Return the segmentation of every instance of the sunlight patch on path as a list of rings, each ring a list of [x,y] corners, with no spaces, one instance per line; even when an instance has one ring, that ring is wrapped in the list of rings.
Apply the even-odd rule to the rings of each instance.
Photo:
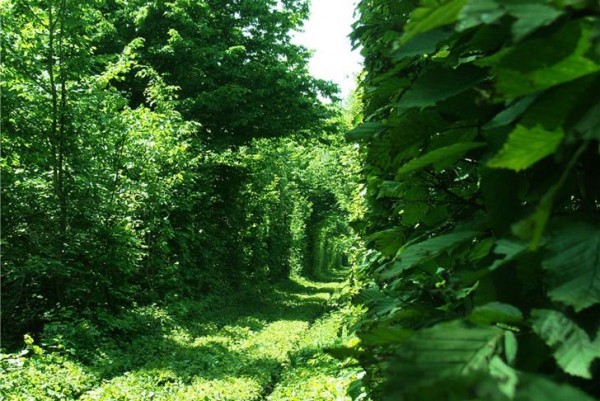
[[[95,320],[84,320],[64,326],[73,330],[70,337],[49,338],[38,345],[31,343],[22,354],[0,355],[0,400],[11,401],[236,401],[263,401],[346,400],[346,389],[356,376],[356,368],[332,358],[323,351],[326,346],[341,345],[350,338],[344,326],[356,316],[355,310],[338,299],[342,284],[338,282],[314,282],[299,277],[256,290],[248,296],[207,298],[203,300],[182,300],[162,305],[146,305],[113,314],[97,315]]]
[[[84,401],[103,401],[114,400],[133,401],[158,400],[162,401],[225,400],[257,400],[263,398],[264,393],[271,391],[283,367],[289,365],[290,357],[307,337],[312,319],[318,317],[331,294],[339,287],[339,283],[315,283],[296,280],[276,291],[278,301],[259,306],[256,316],[236,316],[228,323],[206,335],[194,335],[191,331],[181,327],[176,328],[166,335],[167,345],[151,360],[142,367],[104,382],[101,386],[83,395],[80,399]]]
[[[297,342],[299,346],[291,356],[290,366],[283,372],[279,382],[267,400],[272,401],[351,401],[351,397],[347,394],[350,384],[361,376],[362,369],[355,367],[353,361],[340,361],[325,353],[325,348],[339,346],[356,338],[345,330],[346,324],[361,312],[356,308],[349,305],[341,309],[327,314],[315,322],[303,335],[302,341]]]

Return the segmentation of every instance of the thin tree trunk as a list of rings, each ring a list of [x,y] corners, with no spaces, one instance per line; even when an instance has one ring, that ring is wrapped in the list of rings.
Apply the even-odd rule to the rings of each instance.
[[[50,130],[53,188],[58,202],[58,234],[56,240],[56,248],[57,258],[64,263],[65,256],[65,245],[67,241],[68,217],[68,200],[65,185],[66,165],[65,161],[66,147],[66,113],[67,101],[66,70],[64,64],[64,27],[66,7],[66,1],[62,0],[58,9],[50,1],[48,12],[49,21],[48,26],[49,41],[48,48],[48,72],[50,84],[51,104],[51,116],[52,120]],[[61,302],[63,298],[63,281],[62,276],[59,272],[54,279],[56,301]],[[55,71],[58,66],[58,77]]]
[[[68,195],[65,188],[66,172],[65,158],[66,148],[66,113],[67,105],[66,70],[64,64],[64,45],[63,41],[64,35],[64,26],[66,7],[66,0],[61,0],[60,12],[59,57],[58,61],[59,65],[60,89],[59,129],[59,158],[58,162],[59,168],[59,181],[60,234],[62,241],[61,251],[64,255],[64,244],[66,244],[68,223]]]
[[[48,54],[48,71],[50,84],[51,104],[51,114],[52,120],[50,130],[50,135],[52,163],[52,169],[53,185],[55,194],[59,199],[59,179],[58,148],[57,144],[58,140],[58,95],[56,85],[56,80],[54,72],[55,44],[54,30],[55,26],[54,14],[53,11],[52,4],[50,4],[48,14],[49,21],[48,26],[49,37]]]

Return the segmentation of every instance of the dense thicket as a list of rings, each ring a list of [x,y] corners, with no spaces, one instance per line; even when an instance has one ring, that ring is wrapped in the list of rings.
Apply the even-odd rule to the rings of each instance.
[[[309,251],[327,230],[329,239],[348,230],[327,222],[325,215],[348,212],[348,183],[352,178],[352,149],[340,143],[339,134],[345,125],[335,106],[324,106],[317,98],[332,96],[334,87],[307,75],[307,51],[290,43],[290,30],[299,27],[308,10],[305,1],[185,1],[11,0],[2,2],[2,228],[2,345],[26,332],[38,333],[46,322],[63,319],[91,308],[116,309],[130,304],[164,301],[172,297],[202,297],[210,291],[225,294],[232,289],[284,277],[318,257]]]
[[[600,394],[600,236],[599,205],[600,75],[599,9],[596,1],[428,0],[417,1],[363,0],[359,5],[360,17],[353,35],[365,54],[365,123],[349,133],[351,139],[364,141],[369,205],[366,233],[372,249],[363,268],[364,287],[357,299],[370,305],[369,315],[359,332],[362,339],[360,358],[368,373],[365,379],[377,400],[590,400]]]

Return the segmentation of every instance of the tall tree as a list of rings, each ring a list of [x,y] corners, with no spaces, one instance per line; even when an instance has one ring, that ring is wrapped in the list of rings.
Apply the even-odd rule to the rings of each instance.
[[[165,77],[167,82],[180,88],[180,110],[186,118],[200,123],[206,140],[221,143],[241,143],[255,137],[283,136],[303,129],[324,127],[331,112],[318,98],[331,98],[335,90],[332,84],[311,77],[307,69],[309,52],[291,42],[291,31],[300,28],[308,12],[308,1],[220,0],[189,1],[185,0],[161,1],[136,0],[132,1],[114,1],[107,4],[106,12],[112,17],[116,31],[99,46],[100,51],[113,52],[115,44],[122,45],[137,37],[144,38],[145,45],[141,52],[142,62],[149,64]],[[134,104],[142,101],[140,88],[129,85]]]
[[[70,221],[72,217],[73,200],[74,172],[77,168],[79,151],[77,147],[79,132],[75,109],[71,97],[80,87],[80,77],[87,74],[92,66],[88,35],[96,34],[88,28],[96,21],[88,1],[76,2],[58,0],[54,1],[17,1],[4,3],[3,15],[5,23],[2,43],[4,51],[2,93],[4,112],[2,116],[6,160],[10,160],[12,171],[5,176],[3,209],[13,207],[7,233],[16,232],[38,248],[48,257],[55,260],[59,270],[64,269],[69,239]],[[53,280],[55,289],[52,298],[57,301],[63,298],[62,278],[64,273],[57,272]],[[37,197],[33,196],[28,185],[36,185],[39,192]],[[6,188],[17,192],[8,194]],[[17,209],[23,213],[14,213]]]
[[[135,289],[133,276],[151,276],[147,271],[140,275],[140,260],[148,255],[165,256],[158,250],[170,234],[168,223],[162,218],[175,203],[172,199],[172,188],[181,182],[179,175],[188,159],[184,156],[187,138],[194,127],[183,122],[172,106],[173,92],[152,69],[135,63],[136,40],[111,56],[97,56],[93,45],[112,27],[99,10],[97,1],[16,1],[3,2],[2,15],[4,23],[3,46],[2,115],[3,174],[2,191],[3,254],[2,285],[4,330],[12,329],[13,334],[37,324],[65,305],[79,308],[94,305],[130,302]],[[111,85],[133,69],[146,81],[145,95],[153,110],[147,107],[129,108],[126,99]]]

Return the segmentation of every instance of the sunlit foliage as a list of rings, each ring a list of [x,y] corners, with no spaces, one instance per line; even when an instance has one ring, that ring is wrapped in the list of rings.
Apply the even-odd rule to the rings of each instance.
[[[349,138],[365,144],[365,169],[369,209],[364,232],[371,248],[363,267],[364,288],[356,298],[371,309],[359,332],[362,342],[353,352],[362,352],[362,365],[369,370],[365,380],[375,398],[389,400],[589,400],[600,394],[598,360],[600,356],[599,205],[598,177],[600,132],[598,114],[600,58],[598,36],[600,11],[596,1],[427,0],[417,1],[363,0],[359,5],[360,18],[352,35],[365,54],[366,75],[363,82],[366,122],[350,132]]]

